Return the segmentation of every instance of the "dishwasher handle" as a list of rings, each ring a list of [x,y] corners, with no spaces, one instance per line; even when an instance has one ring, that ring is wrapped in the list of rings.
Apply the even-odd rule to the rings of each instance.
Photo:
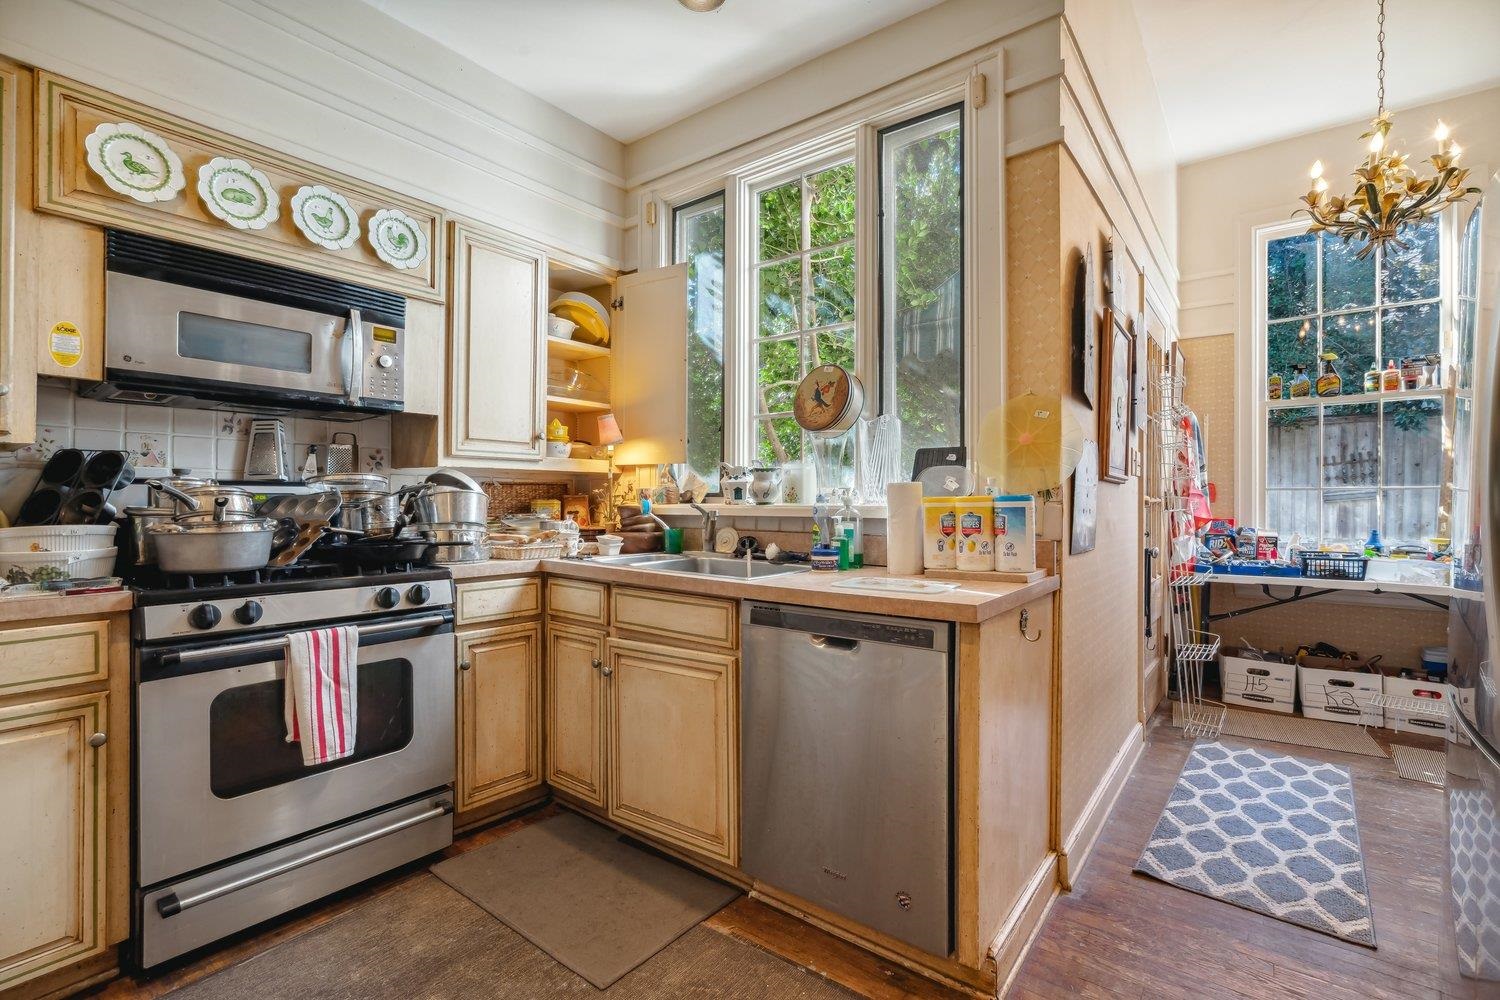
[[[857,640],[836,636],[808,633],[807,638],[809,643],[821,649],[848,652],[855,652],[859,650],[861,643]]]

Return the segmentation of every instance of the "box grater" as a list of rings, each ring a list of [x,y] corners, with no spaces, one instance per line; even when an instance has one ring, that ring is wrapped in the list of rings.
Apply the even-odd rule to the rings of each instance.
[[[290,461],[285,427],[282,419],[256,419],[251,422],[248,445],[243,476],[245,480],[266,481],[290,481]]]
[[[330,443],[326,446],[325,457],[325,474],[345,474],[357,471],[359,448],[356,435],[351,432],[339,432],[332,435]]]

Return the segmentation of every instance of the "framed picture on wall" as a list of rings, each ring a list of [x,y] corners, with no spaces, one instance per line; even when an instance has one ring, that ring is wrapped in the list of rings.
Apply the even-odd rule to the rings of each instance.
[[[1072,350],[1074,391],[1089,407],[1094,408],[1098,381],[1098,329],[1095,317],[1097,308],[1096,295],[1096,279],[1092,245],[1085,244],[1075,267],[1074,292],[1072,307]]]
[[[1097,527],[1097,498],[1099,463],[1099,451],[1097,443],[1092,440],[1085,440],[1073,479],[1072,518],[1070,538],[1070,554],[1075,555],[1091,551],[1095,546]]]
[[[1112,483],[1123,483],[1128,479],[1130,470],[1129,447],[1132,393],[1131,366],[1134,338],[1117,313],[1106,308],[1104,325],[1106,332],[1101,353],[1101,382],[1099,418],[1100,481]]]

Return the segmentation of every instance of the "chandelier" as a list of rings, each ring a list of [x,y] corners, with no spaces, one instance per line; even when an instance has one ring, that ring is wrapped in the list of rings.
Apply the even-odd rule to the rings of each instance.
[[[1310,170],[1311,188],[1301,200],[1306,205],[1292,214],[1306,213],[1312,220],[1308,232],[1329,232],[1341,238],[1346,245],[1360,241],[1364,242],[1355,257],[1365,259],[1377,245],[1392,242],[1398,247],[1406,247],[1399,237],[1403,230],[1480,191],[1477,187],[1464,187],[1469,171],[1456,166],[1462,150],[1451,137],[1448,127],[1439,119],[1434,135],[1438,150],[1426,160],[1436,173],[1421,178],[1408,162],[1408,156],[1387,148],[1393,119],[1385,106],[1385,0],[1378,0],[1378,108],[1369,130],[1359,137],[1367,146],[1368,154],[1363,165],[1352,172],[1357,184],[1349,196],[1329,195],[1321,160],[1315,162]]]

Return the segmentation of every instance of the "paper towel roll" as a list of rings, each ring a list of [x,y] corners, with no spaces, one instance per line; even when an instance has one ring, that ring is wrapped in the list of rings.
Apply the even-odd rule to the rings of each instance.
[[[888,573],[895,575],[922,575],[924,567],[923,553],[922,484],[913,482],[890,483],[887,487],[887,519],[886,532]]]

